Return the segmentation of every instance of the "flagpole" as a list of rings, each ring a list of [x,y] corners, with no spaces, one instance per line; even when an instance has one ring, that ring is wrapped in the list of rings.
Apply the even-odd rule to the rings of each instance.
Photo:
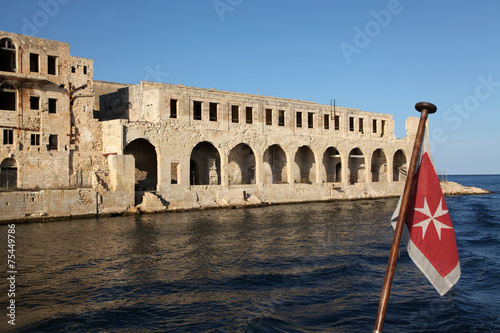
[[[414,145],[409,168],[403,194],[401,201],[400,211],[398,217],[393,239],[392,246],[386,272],[384,283],[382,290],[375,326],[372,333],[382,333],[388,301],[396,264],[406,213],[409,202],[410,193],[414,178],[416,166],[419,154],[428,114],[436,113],[437,108],[435,105],[425,102],[420,102],[415,105],[415,109],[421,113],[420,119]]]

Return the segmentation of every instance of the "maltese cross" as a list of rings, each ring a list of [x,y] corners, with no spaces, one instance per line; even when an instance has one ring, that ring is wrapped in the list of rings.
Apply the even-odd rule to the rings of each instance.
[[[424,239],[427,229],[430,223],[433,222],[440,241],[441,239],[441,229],[451,229],[453,228],[437,220],[440,217],[448,214],[448,210],[443,210],[442,205],[442,197],[439,204],[439,205],[433,215],[431,213],[425,196],[424,198],[424,208],[415,208],[415,210],[422,213],[428,217],[428,218],[412,226],[417,227],[422,227],[422,240]]]

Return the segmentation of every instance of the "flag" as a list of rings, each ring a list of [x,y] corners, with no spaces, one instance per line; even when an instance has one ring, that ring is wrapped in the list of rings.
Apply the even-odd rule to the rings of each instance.
[[[459,279],[461,272],[453,225],[448,210],[432,160],[427,130],[424,134],[410,196],[403,233],[403,240],[407,245],[407,250],[410,257],[442,297]],[[394,228],[398,217],[401,200],[393,215],[392,222]]]

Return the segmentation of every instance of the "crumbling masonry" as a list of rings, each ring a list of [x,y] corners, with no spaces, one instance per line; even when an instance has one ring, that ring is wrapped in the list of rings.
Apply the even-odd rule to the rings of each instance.
[[[2,138],[0,146],[0,212],[3,220],[35,219],[81,215],[110,214],[136,210],[156,211],[216,206],[376,197],[401,194],[417,119],[410,117],[407,121],[407,138],[395,139],[392,115],[326,105],[305,101],[149,82],[130,85],[93,80],[93,60],[71,56],[66,43],[0,31],[0,127]]]

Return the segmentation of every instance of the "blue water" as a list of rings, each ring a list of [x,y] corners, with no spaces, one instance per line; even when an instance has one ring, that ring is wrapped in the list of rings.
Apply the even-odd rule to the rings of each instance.
[[[16,327],[8,326],[6,317],[7,285],[2,282],[0,296],[1,308],[0,331],[31,332],[372,332],[393,233],[388,221],[397,203],[396,197],[391,199],[270,206],[261,208],[206,211],[93,219],[16,225]],[[441,298],[402,250],[395,275],[383,332],[500,332],[500,176],[450,176],[449,180],[497,191],[489,195],[447,197],[447,203],[455,228],[463,276],[454,288]],[[6,259],[6,237],[2,236],[0,255]],[[6,235],[8,228],[0,225],[0,235]]]

